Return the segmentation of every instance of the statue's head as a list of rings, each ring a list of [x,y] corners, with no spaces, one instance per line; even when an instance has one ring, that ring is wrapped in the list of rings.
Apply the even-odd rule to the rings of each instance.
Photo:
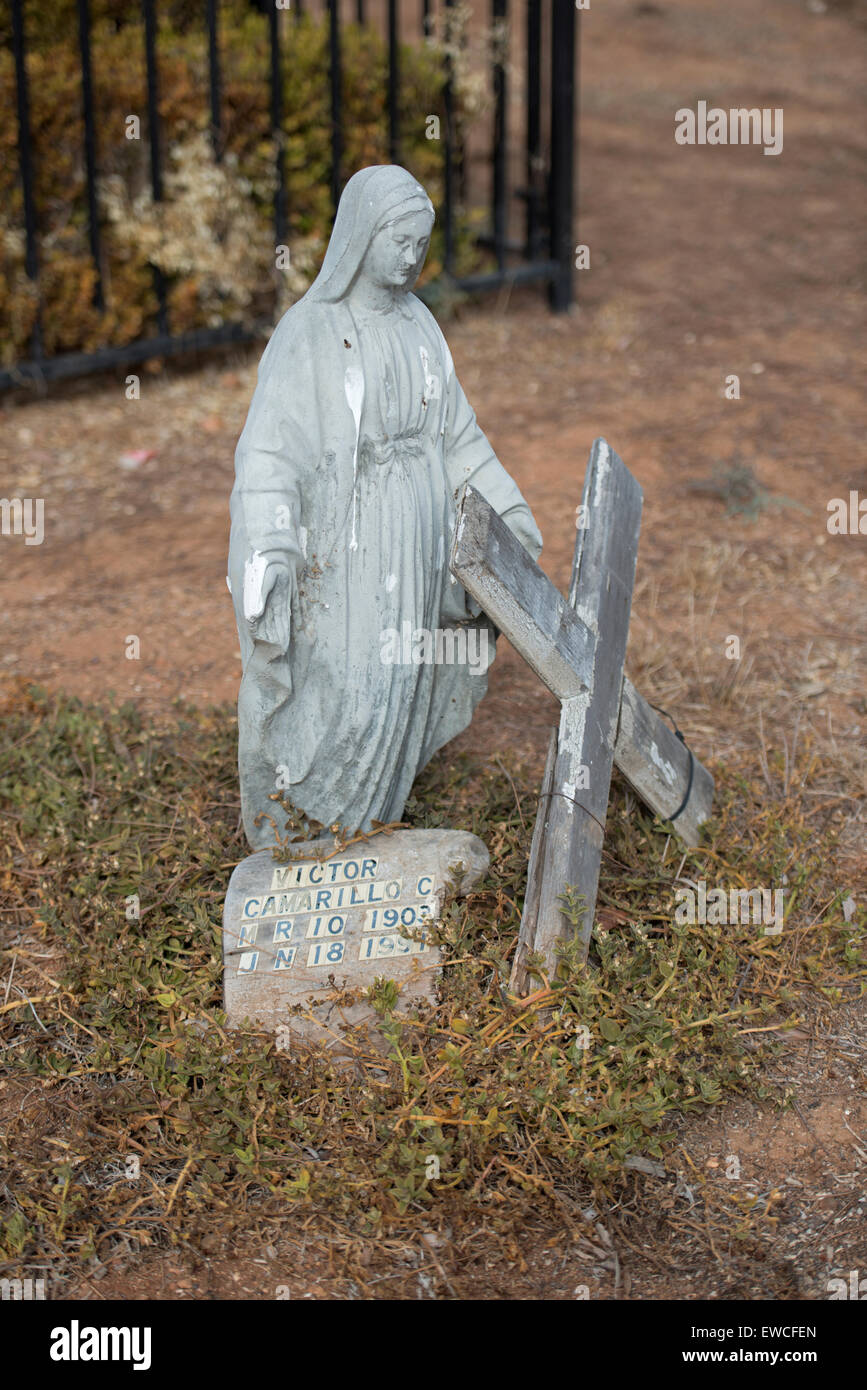
[[[375,286],[406,292],[412,288],[423,266],[434,221],[434,209],[426,192],[413,176],[399,165],[371,166],[359,171],[348,181],[340,200],[331,237],[319,275],[308,293],[308,297],[333,301],[344,297],[359,277],[366,277]]]
[[[422,209],[398,215],[376,231],[368,247],[358,274],[378,287],[405,292],[412,289],[422,269],[429,245],[433,224],[433,214]]]

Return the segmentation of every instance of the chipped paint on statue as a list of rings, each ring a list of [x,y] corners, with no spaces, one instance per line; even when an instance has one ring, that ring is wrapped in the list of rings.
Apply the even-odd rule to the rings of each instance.
[[[435,752],[465,728],[487,687],[487,675],[464,664],[382,663],[382,632],[471,626],[485,637],[476,650],[495,650],[491,625],[447,568],[457,492],[470,480],[535,558],[542,539],[520,492],[497,459],[460,387],[444,337],[430,313],[412,291],[427,252],[434,212],[426,193],[407,170],[380,165],[358,172],[345,187],[320,275],[305,296],[282,317],[262,357],[254,399],[236,451],[229,571],[243,664],[239,701],[239,759],[244,827],[254,849],[271,844],[277,773],[291,803],[311,821],[369,831],[372,822],[399,819],[415,777]]]

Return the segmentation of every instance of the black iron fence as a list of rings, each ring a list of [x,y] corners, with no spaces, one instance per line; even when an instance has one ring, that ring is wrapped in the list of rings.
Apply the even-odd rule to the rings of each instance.
[[[534,282],[547,287],[552,308],[562,312],[572,303],[578,18],[574,0],[490,0],[463,10],[463,38],[474,23],[487,34],[489,113],[467,131],[455,118],[456,0],[324,0],[249,0],[267,32],[267,62],[260,81],[268,84],[267,118],[273,143],[273,232],[278,248],[292,236],[292,211],[286,173],[284,126],[287,70],[295,28],[305,15],[326,25],[331,207],[354,168],[347,168],[342,48],[347,24],[378,26],[387,48],[386,157],[412,168],[401,123],[401,56],[408,44],[436,42],[441,68],[441,171],[438,215],[442,231],[442,265],[449,284],[469,293]],[[16,101],[18,186],[24,273],[32,292],[33,310],[26,357],[0,369],[0,389],[62,378],[251,338],[258,330],[247,321],[230,321],[186,331],[173,326],[167,275],[159,265],[152,266],[155,307],[148,329],[130,341],[73,352],[54,350],[43,334],[42,231],[37,185],[39,151],[33,140],[26,0],[12,0],[9,35]],[[100,210],[100,112],[95,98],[91,0],[74,0],[77,58],[80,75],[80,156],[91,275],[91,307],[100,315],[106,308],[103,231]],[[164,204],[166,145],[161,103],[157,0],[141,0],[140,42],[144,63],[146,98],[144,108],[150,193],[154,205]],[[224,158],[223,51],[220,0],[177,0],[201,27],[206,62],[209,135],[216,164]],[[486,208],[485,223],[473,238],[490,264],[472,273],[456,273],[456,232],[459,209],[469,202]]]

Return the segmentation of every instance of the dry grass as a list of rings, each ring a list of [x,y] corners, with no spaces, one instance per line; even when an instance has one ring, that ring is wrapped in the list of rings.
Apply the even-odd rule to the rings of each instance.
[[[701,848],[686,853],[616,785],[610,812],[592,968],[581,968],[567,949],[557,975],[520,1001],[505,991],[520,909],[536,792],[520,768],[496,759],[437,760],[418,783],[406,817],[415,826],[450,824],[481,834],[493,853],[491,874],[466,901],[448,905],[439,930],[446,957],[440,1005],[406,1015],[385,980],[374,988],[387,1057],[358,1032],[346,1034],[356,1062],[349,1074],[315,1051],[281,1056],[272,1038],[253,1032],[227,1036],[220,1008],[219,916],[238,820],[232,716],[181,708],[159,731],[147,728],[132,706],[112,712],[22,689],[5,710],[3,764],[5,1001],[0,1006],[3,1047],[3,1270],[49,1269],[58,1289],[77,1269],[92,1278],[115,1261],[135,1261],[147,1248],[182,1248],[205,1259],[238,1237],[315,1222],[379,1269],[389,1248],[427,1249],[422,1237],[459,1226],[466,1244],[475,1230],[508,1254],[526,1223],[548,1212],[573,1241],[606,1254],[598,1217],[637,1163],[665,1164],[674,1151],[677,1118],[740,1094],[785,1100],[786,1087],[768,1084],[760,1069],[789,1029],[802,1028],[815,1002],[859,998],[867,978],[863,913],[852,920],[830,870],[835,843],[832,815],[811,794],[822,789],[821,770],[802,737],[787,770],[775,755],[748,771],[718,767],[719,811]],[[789,878],[784,933],[767,937],[760,925],[679,925],[673,915],[674,888],[686,877],[741,887],[778,884]],[[714,1217],[739,1238],[759,1229],[771,1210],[735,1196]],[[141,897],[141,921],[127,921],[124,904],[132,893]],[[130,1182],[125,1165],[136,1157],[139,1177]]]

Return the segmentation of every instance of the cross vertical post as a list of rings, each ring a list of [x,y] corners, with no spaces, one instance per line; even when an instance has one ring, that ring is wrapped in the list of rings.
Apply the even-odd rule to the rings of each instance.
[[[592,930],[617,729],[643,498],[639,484],[602,439],[595,442],[586,475],[570,593],[570,605],[595,638],[590,688],[563,701],[551,789],[540,797],[538,863],[525,905],[512,974],[512,987],[521,991],[527,983],[527,958],[532,953],[542,954],[550,966],[555,960],[554,946],[570,929],[561,898],[567,885],[575,890],[584,905],[577,931],[586,955]]]

